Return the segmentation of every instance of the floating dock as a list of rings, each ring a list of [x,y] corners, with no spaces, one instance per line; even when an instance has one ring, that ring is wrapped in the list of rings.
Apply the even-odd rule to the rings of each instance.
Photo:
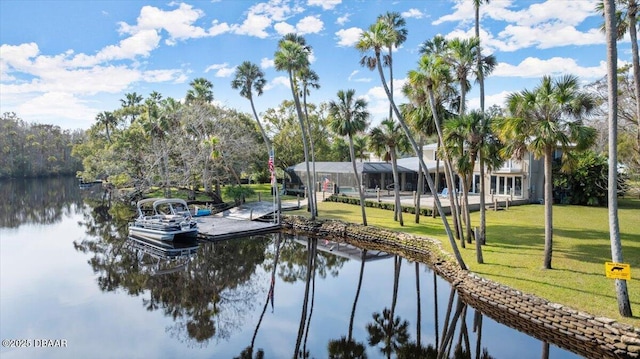
[[[271,202],[260,201],[256,202],[246,203],[228,210],[208,216],[196,217],[198,224],[198,237],[202,239],[211,240],[219,240],[254,235],[274,231],[281,228],[280,224],[273,221],[269,221],[264,217],[272,217],[276,210],[275,205]],[[298,209],[300,205],[293,203],[282,203],[282,211]]]

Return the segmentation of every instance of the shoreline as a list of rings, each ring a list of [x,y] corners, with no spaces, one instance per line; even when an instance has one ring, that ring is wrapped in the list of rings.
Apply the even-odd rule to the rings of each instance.
[[[318,236],[322,236],[372,249],[382,250],[427,264],[440,276],[449,282],[458,292],[465,302],[497,321],[511,327],[524,332],[540,340],[545,341],[587,357],[612,358],[640,358],[640,328],[618,322],[610,318],[598,317],[557,303],[553,303],[537,296],[519,291],[480,276],[468,270],[463,270],[459,268],[449,253],[443,250],[439,241],[428,238],[371,226],[367,226],[335,220],[318,220],[312,221],[302,216],[283,216],[283,229]]]

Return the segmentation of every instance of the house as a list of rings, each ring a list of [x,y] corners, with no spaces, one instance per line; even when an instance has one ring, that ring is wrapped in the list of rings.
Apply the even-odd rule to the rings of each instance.
[[[543,197],[544,176],[543,159],[536,159],[529,153],[524,156],[523,160],[507,160],[500,168],[485,172],[486,195],[509,196],[515,199],[527,199],[537,202]],[[315,162],[317,190],[333,193],[338,193],[348,191],[355,191],[355,179],[351,162]],[[393,182],[391,163],[381,162],[357,162],[356,166],[365,190],[389,189]],[[405,157],[397,160],[400,187],[400,191],[413,191],[417,189],[418,174],[420,164],[417,157]],[[437,191],[441,192],[445,185],[443,163],[437,159],[437,144],[423,145],[423,159],[434,182],[436,173],[440,173],[440,179]],[[289,167],[286,171],[291,179],[289,186],[294,192],[296,188],[301,192],[306,182],[306,167],[303,162],[294,166]],[[476,164],[469,193],[480,193],[480,173],[478,161]],[[423,187],[426,194],[430,191],[426,182]],[[456,175],[457,189],[462,188]],[[555,158],[561,155],[560,151],[556,151]]]

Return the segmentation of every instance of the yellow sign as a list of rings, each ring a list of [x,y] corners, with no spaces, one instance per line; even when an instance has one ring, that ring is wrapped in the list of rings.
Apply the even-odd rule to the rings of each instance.
[[[605,271],[607,278],[629,280],[631,279],[630,266],[629,264],[621,263],[609,262],[605,262]]]

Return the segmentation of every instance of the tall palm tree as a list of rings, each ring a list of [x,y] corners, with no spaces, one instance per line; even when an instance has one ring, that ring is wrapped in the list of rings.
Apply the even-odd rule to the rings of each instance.
[[[400,197],[400,185],[397,162],[398,151],[405,152],[409,150],[409,143],[405,135],[401,130],[399,123],[395,122],[390,118],[382,121],[380,125],[372,129],[369,134],[370,142],[370,146],[377,155],[382,155],[384,162],[391,162],[394,184],[395,207],[394,212],[394,220],[400,222],[400,226],[404,226]]]
[[[628,31],[631,42],[633,75],[634,81],[634,93],[636,99],[640,99],[640,60],[637,35],[638,9],[638,0],[615,0],[614,3],[620,5],[615,12],[615,25],[616,39],[621,41]],[[600,1],[596,6],[598,11],[604,15],[604,2]],[[637,137],[636,139],[638,148],[640,148],[640,120],[637,127]],[[640,105],[640,100],[636,100],[636,118],[640,119]],[[603,24],[602,31],[605,32],[606,24]]]
[[[240,89],[240,95],[250,101],[252,112],[255,118],[264,141],[267,147],[268,153],[271,153],[271,142],[266,133],[258,116],[253,99],[253,93],[254,89],[258,96],[261,96],[266,82],[263,71],[255,64],[249,61],[244,61],[241,65],[236,68],[234,78],[231,83],[231,87],[234,89]]]
[[[393,82],[394,78],[393,73],[393,48],[396,48],[405,42],[407,38],[408,31],[406,28],[406,22],[399,12],[387,12],[383,15],[378,15],[377,21],[383,22],[390,28],[393,33],[394,41],[389,43],[387,47],[388,52],[383,59],[385,65],[389,67],[389,85],[392,98],[393,96],[394,89]],[[392,118],[393,112],[391,105],[389,108],[389,118]]]
[[[543,77],[539,85],[533,89],[510,94],[507,98],[507,107],[511,116],[502,119],[498,125],[499,138],[505,143],[504,151],[506,155],[521,159],[525,151],[532,153],[535,157],[544,159],[544,170],[545,244],[543,268],[551,270],[553,229],[552,213],[553,195],[552,161],[554,153],[559,146],[564,154],[568,153],[574,145],[576,150],[583,150],[587,148],[593,143],[595,136],[595,129],[583,125],[581,118],[592,111],[595,106],[594,99],[586,93],[581,91],[578,78],[571,75],[567,75],[555,80],[548,76]]]
[[[299,39],[295,34],[289,34],[279,41],[278,48],[274,57],[274,63],[276,70],[287,72],[298,119],[301,130],[306,168],[307,176],[307,187],[309,208],[311,213],[311,220],[315,220],[316,212],[313,201],[311,198],[311,193],[314,189],[309,166],[309,153],[307,137],[304,122],[304,116],[302,112],[302,107],[300,102],[296,74],[300,71],[309,66],[309,60],[310,48],[304,44],[304,41]],[[289,38],[298,38],[298,41],[294,41]]]
[[[479,154],[480,178],[480,227],[478,236],[482,244],[485,244],[486,218],[485,196],[486,192],[485,183],[485,159],[482,153]],[[476,48],[477,53],[476,58],[476,65],[477,80],[479,85],[480,97],[480,110],[484,117],[485,109],[485,88],[484,75],[482,69],[482,62],[481,45]],[[489,3],[490,0],[474,0],[475,20],[475,35],[480,45],[480,7],[482,3]]]
[[[111,135],[111,130],[116,126],[118,122],[118,118],[114,114],[113,112],[108,111],[104,111],[96,115],[96,122],[101,125],[105,127],[106,134],[108,142],[112,144]]]
[[[202,77],[192,80],[190,83],[191,88],[187,92],[185,98],[185,102],[188,104],[196,103],[203,104],[207,104],[212,102],[214,97],[213,94],[213,84],[207,79]]]
[[[608,183],[608,204],[610,237],[612,257],[612,261],[618,263],[623,262],[622,249],[621,245],[618,218],[617,185],[617,82],[617,50],[615,38],[615,0],[605,0],[604,5],[605,24],[607,39],[607,70],[609,99],[608,103],[609,111],[609,140],[608,145],[609,151]],[[632,312],[625,280],[616,279],[615,282],[618,305],[620,314],[626,317],[632,317]]]
[[[249,61],[244,61],[241,65],[237,67],[234,78],[231,83],[232,89],[240,89],[240,95],[250,101],[252,112],[257,123],[267,150],[267,155],[270,156],[273,154],[273,150],[271,142],[258,116],[253,99],[253,93],[254,89],[258,96],[261,96],[266,82],[263,71],[255,64]],[[278,223],[279,221],[279,215],[281,212],[281,205],[277,181],[273,181],[275,199],[278,207]]]
[[[360,63],[372,70],[377,68],[385,92],[402,127],[413,149],[416,154],[420,153],[419,148],[394,101],[386,82],[381,62],[381,49],[394,41],[394,37],[388,26],[381,22],[377,22],[370,26],[369,30],[361,34],[361,36],[356,46],[363,54],[373,50],[374,56],[370,56],[366,55],[362,57]],[[462,269],[467,269],[457,247],[443,209],[435,191],[433,182],[428,173],[425,173],[427,182],[432,192],[446,232],[452,246],[457,261]],[[419,157],[420,164],[425,172],[427,168],[423,158]]]
[[[438,109],[438,102],[436,95],[441,89],[451,83],[451,74],[450,67],[444,57],[434,54],[423,55],[419,61],[417,70],[413,70],[408,73],[408,81],[415,86],[422,86],[426,91],[434,126],[436,129],[439,144],[444,144],[444,138],[442,128],[442,123]],[[447,152],[439,148],[439,155],[443,160],[444,166],[445,180],[449,189],[448,194],[453,222],[456,232],[456,238],[460,239],[461,247],[465,246],[461,220],[459,218],[459,206],[457,197],[455,191],[454,177],[449,156]],[[439,200],[436,192],[432,192],[434,196],[434,202]]]
[[[356,184],[359,194],[363,225],[367,226],[364,191],[357,169],[353,137],[358,133],[364,131],[368,125],[368,121],[369,113],[366,108],[368,103],[362,98],[355,98],[355,90],[351,89],[345,91],[339,90],[337,94],[338,98],[337,102],[333,100],[329,102],[329,122],[328,127],[336,134],[340,136],[346,136],[349,141],[350,156],[353,168]]]

